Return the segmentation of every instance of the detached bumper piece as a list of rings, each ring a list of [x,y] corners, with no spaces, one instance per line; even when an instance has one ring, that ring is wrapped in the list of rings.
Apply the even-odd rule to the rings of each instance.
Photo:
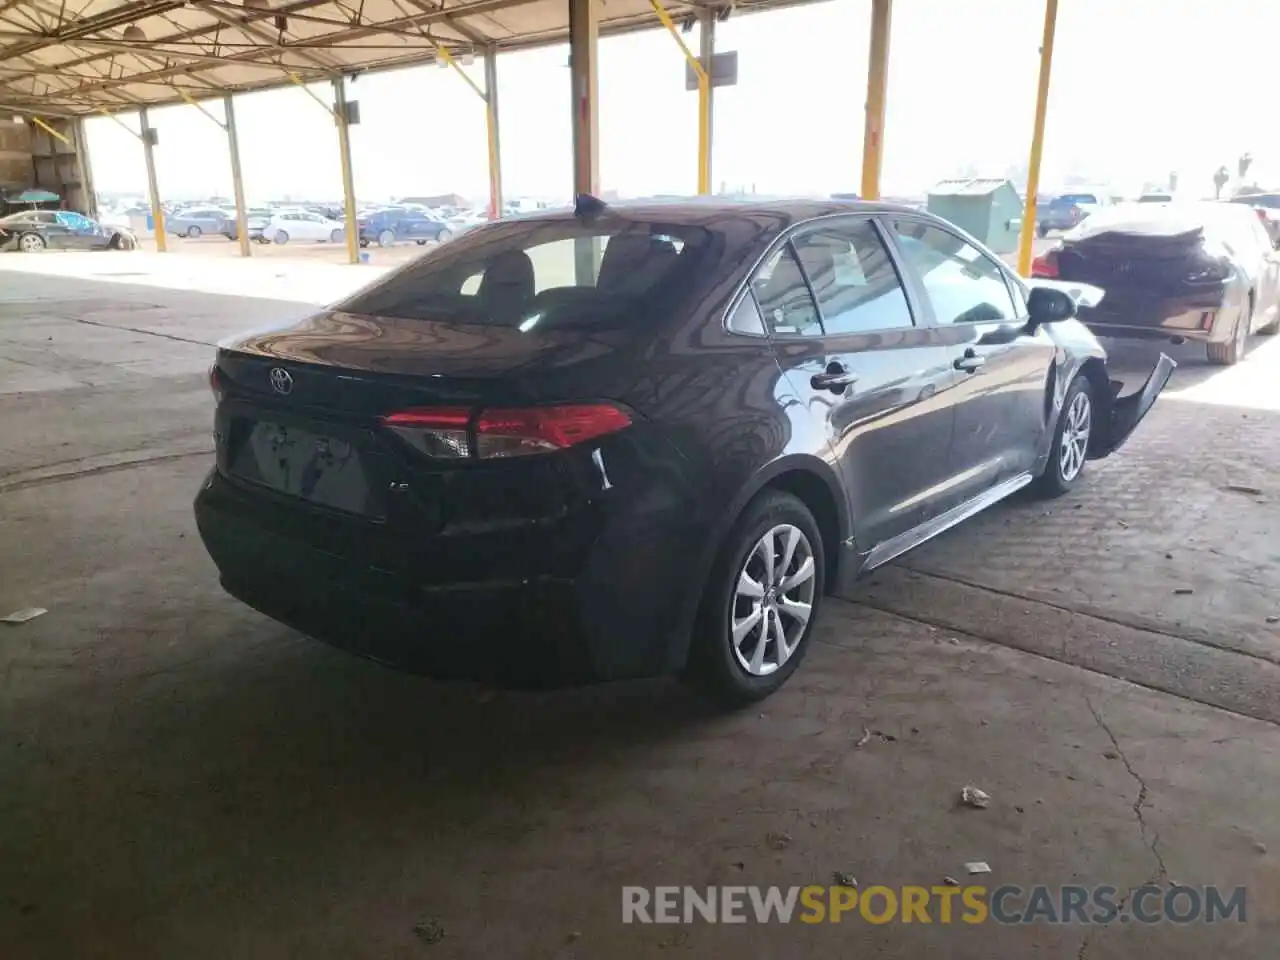
[[[1112,454],[1124,444],[1153,405],[1161,392],[1165,387],[1177,365],[1174,360],[1162,353],[1151,373],[1138,391],[1123,397],[1117,394],[1121,386],[1120,381],[1112,381],[1113,395],[1104,423],[1104,429],[1095,432],[1090,443],[1088,459],[1102,459]]]

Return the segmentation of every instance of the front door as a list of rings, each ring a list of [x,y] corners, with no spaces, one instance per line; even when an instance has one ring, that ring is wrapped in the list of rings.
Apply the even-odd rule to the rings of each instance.
[[[848,217],[801,232],[769,258],[753,285],[780,364],[793,388],[810,409],[811,421],[823,432],[837,463],[849,501],[857,549],[863,553],[923,522],[936,512],[936,488],[945,479],[953,419],[948,392],[956,379],[935,328],[915,322],[909,300],[876,226],[866,217]]]
[[[951,478],[945,500],[954,507],[994,486],[1032,472],[1048,428],[1046,396],[1056,348],[1045,330],[1028,333],[1025,303],[1019,289],[1009,281],[1005,268],[982,250],[953,233],[916,218],[905,216],[890,219],[892,237],[914,281],[918,283],[958,380],[955,395],[955,426],[949,458]]]

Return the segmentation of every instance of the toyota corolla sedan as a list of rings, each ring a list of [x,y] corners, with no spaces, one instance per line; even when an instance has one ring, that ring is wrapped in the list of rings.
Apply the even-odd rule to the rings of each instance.
[[[1155,400],[1174,367],[1164,356],[1141,389],[1121,397],[1097,342],[1074,317],[1077,293],[1051,282],[1026,284],[972,238],[928,213],[888,205],[841,202],[685,202],[611,207],[583,197],[576,210],[487,224],[388,275],[346,300],[305,320],[222,344],[210,375],[216,399],[216,463],[195,499],[198,527],[228,592],[272,618],[361,655],[426,674],[528,687],[679,673],[733,703],[774,692],[801,665],[823,596],[1026,486],[1057,496],[1082,481],[1088,461],[1114,454]]]

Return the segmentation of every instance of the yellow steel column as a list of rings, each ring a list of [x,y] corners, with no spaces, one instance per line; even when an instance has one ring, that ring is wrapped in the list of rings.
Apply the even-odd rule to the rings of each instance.
[[[234,198],[236,207],[237,234],[241,255],[247,257],[251,256],[251,246],[248,229],[247,216],[237,129],[232,94],[226,94],[224,98],[225,129],[228,139]]]
[[[139,112],[141,135],[144,152],[156,248],[158,252],[167,252],[164,216],[159,194],[152,139],[154,135],[149,125],[146,107],[140,107]]]
[[[341,168],[344,197],[345,227],[344,231],[349,261],[353,264],[359,263],[358,228],[353,169],[351,155],[347,104],[344,78],[338,77],[333,80],[335,103],[333,110],[334,120],[338,130]]]
[[[714,92],[711,77],[714,71],[716,11],[709,7],[704,7],[699,11],[700,29],[700,59],[707,77],[699,76],[699,182],[705,181],[705,189],[700,188],[699,193],[712,193]]]
[[[597,57],[599,14],[598,0],[568,0],[572,118],[573,160],[573,186],[575,195],[585,194],[596,195],[599,191],[598,92]]]
[[[497,47],[490,46],[484,53],[484,68],[485,86],[484,99],[486,110],[486,128],[488,151],[490,202],[490,220],[498,220],[502,215],[503,203],[498,96],[498,84],[496,68]]]
[[[710,111],[711,83],[710,74],[711,64],[709,58],[705,63],[695,56],[683,39],[679,30],[660,0],[650,0],[650,4],[660,21],[672,37],[684,55],[698,82],[699,124],[698,181],[698,194],[710,193]]]
[[[872,0],[872,10],[867,89],[866,94],[862,169],[860,197],[873,201],[879,198],[886,110],[892,4],[894,0]]]
[[[1037,201],[1051,71],[1058,4],[1058,0],[1046,0],[1036,107],[1027,181],[1025,208],[1021,228],[1018,259],[1018,272],[1025,276],[1030,274],[1036,229]]]

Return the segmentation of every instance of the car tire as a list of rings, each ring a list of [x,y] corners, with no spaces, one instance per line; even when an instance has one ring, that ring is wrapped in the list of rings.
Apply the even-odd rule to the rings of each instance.
[[[334,229],[331,233],[329,238],[330,242],[337,243],[342,243],[344,236],[342,229]]]
[[[424,239],[418,239],[415,241],[417,245],[421,246],[425,245],[427,241]]]
[[[453,233],[448,229],[444,229],[437,235],[436,242],[442,244],[450,241],[453,237]]]
[[[202,235],[202,231],[200,227],[192,224],[186,231],[185,236],[190,239],[197,239]]]
[[[393,231],[386,229],[379,232],[377,236],[377,242],[380,247],[389,247],[393,245],[395,241],[395,235]]]
[[[810,510],[797,497],[782,491],[768,489],[750,503],[723,542],[707,582],[700,604],[685,677],[699,689],[727,706],[743,706],[768,696],[780,688],[799,666],[807,651],[825,587],[825,555],[820,530]],[[766,582],[765,542],[773,546],[773,583]],[[796,537],[787,569],[780,569],[790,539]],[[779,651],[777,632],[780,623],[790,644]],[[796,616],[807,606],[807,616]],[[797,580],[807,568],[810,575]],[[740,631],[735,642],[734,623]],[[764,591],[757,600],[754,589]],[[789,580],[795,585],[783,590]]]
[[[1085,470],[1089,441],[1096,424],[1095,398],[1092,384],[1084,374],[1078,374],[1068,388],[1054,430],[1048,460],[1042,473],[1035,481],[1034,490],[1041,497],[1052,498],[1064,495],[1078,482]],[[1068,454],[1068,442],[1072,450]]]
[[[1206,353],[1209,364],[1221,366],[1229,366],[1238,363],[1246,353],[1254,306],[1253,293],[1248,298],[1246,309],[1242,310],[1236,322],[1231,339],[1224,343],[1206,343]]]
[[[277,230],[272,239],[274,243],[282,245],[289,243],[289,234],[283,230]]]
[[[32,253],[41,251],[46,248],[46,243],[43,237],[35,233],[25,233],[20,236],[18,242],[18,249],[26,253]]]

